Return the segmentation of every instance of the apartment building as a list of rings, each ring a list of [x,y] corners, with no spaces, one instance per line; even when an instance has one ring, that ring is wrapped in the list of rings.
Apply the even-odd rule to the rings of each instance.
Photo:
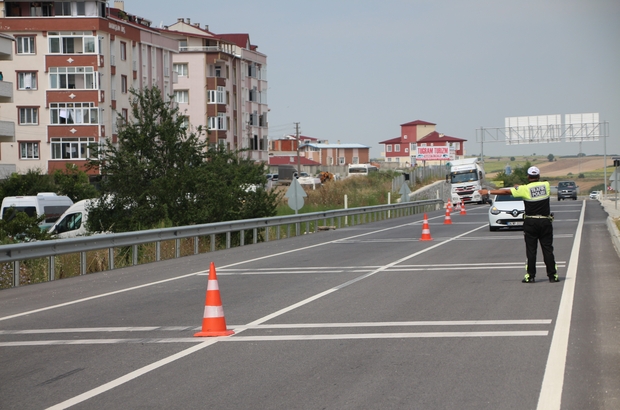
[[[12,103],[13,97],[13,82],[4,79],[4,74],[1,70],[5,66],[5,62],[12,60],[14,44],[13,46],[14,38],[11,36],[0,32],[0,64],[0,91],[0,142],[14,143],[15,139],[15,125],[14,121],[4,120],[7,113],[7,103]],[[4,166],[0,162],[0,179],[15,172],[15,166],[8,165]]]
[[[0,165],[14,166],[18,173],[37,168],[50,173],[57,169],[64,169],[67,163],[75,164],[85,171],[86,160],[91,156],[89,145],[110,139],[115,143],[119,116],[127,120],[131,112],[130,101],[130,89],[157,86],[166,97],[173,93],[172,56],[178,52],[178,42],[165,36],[146,19],[126,12],[122,1],[113,2],[115,7],[108,7],[105,0],[82,1],[0,1],[0,31],[15,38],[12,60],[2,62],[3,79],[13,83],[13,101],[2,105],[2,120],[15,122],[15,135],[12,141],[0,140]]]
[[[213,34],[206,25],[202,27],[200,23],[192,23],[190,18],[179,18],[176,23],[166,27],[162,33],[178,41],[180,52],[173,56],[173,68],[177,75],[178,80],[174,87],[174,96],[180,110],[186,116],[188,125],[194,128],[200,126],[208,128],[207,139],[210,144],[224,144],[229,150],[247,150],[247,156],[257,161],[268,161],[268,142],[267,65],[266,56],[257,51],[257,47],[251,43],[248,34]]]

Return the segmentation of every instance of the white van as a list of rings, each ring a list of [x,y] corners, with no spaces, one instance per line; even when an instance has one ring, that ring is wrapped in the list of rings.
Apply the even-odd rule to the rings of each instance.
[[[49,233],[54,235],[58,238],[70,238],[78,236],[82,236],[87,234],[86,223],[88,219],[88,210],[91,205],[92,199],[86,199],[77,202],[70,207],[65,211],[54,225],[50,228]]]
[[[41,223],[41,227],[50,226],[59,219],[59,217],[74,203],[68,196],[59,196],[54,193],[40,193],[35,196],[21,196],[5,197],[2,201],[0,212],[0,217],[5,220],[12,220],[17,212],[24,212],[31,217],[45,215],[45,220]]]

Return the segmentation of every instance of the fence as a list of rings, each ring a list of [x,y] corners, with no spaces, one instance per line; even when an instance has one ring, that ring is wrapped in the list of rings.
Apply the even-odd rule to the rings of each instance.
[[[6,288],[75,276],[129,266],[241,246],[318,232],[325,229],[338,228],[417,214],[438,209],[444,202],[440,199],[418,201],[276,217],[244,220],[113,234],[101,234],[91,236],[0,246],[0,288]]]

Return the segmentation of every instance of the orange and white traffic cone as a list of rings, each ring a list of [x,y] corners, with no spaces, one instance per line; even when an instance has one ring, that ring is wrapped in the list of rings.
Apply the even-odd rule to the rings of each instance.
[[[427,215],[428,214],[424,214],[423,226],[422,235],[420,239],[422,241],[427,241],[432,240],[430,233],[430,232]]]
[[[459,212],[461,209],[461,201],[457,202],[455,207],[454,210],[455,212]]]
[[[445,217],[444,222],[444,224],[452,224],[452,222],[450,214],[450,210],[448,209],[446,209]]]
[[[226,336],[233,334],[234,330],[227,330],[219,289],[214,263],[211,262],[208,282],[206,294],[206,299],[202,325],[202,330],[194,335],[196,337]]]
[[[461,206],[460,215],[466,215],[465,205],[463,201],[461,201]]]
[[[450,212],[451,214],[452,210],[452,200],[449,200],[447,204],[447,210],[451,211]]]

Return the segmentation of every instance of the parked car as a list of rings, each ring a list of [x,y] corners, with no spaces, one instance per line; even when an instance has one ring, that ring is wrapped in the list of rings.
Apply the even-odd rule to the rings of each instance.
[[[564,199],[570,198],[576,201],[578,192],[578,187],[574,181],[559,181],[557,188],[557,195],[558,201]]]
[[[524,219],[525,209],[523,200],[516,198],[511,195],[496,195],[492,202],[489,212],[489,227],[490,231],[496,231],[502,228],[522,228]]]
[[[268,181],[278,182],[278,174],[276,173],[274,174],[266,174],[266,177]]]

